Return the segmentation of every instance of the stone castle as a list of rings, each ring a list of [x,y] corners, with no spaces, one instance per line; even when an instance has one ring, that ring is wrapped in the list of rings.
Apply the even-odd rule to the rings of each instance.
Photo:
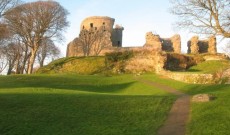
[[[117,25],[116,24],[114,28],[115,19],[105,16],[91,16],[93,17],[89,17],[82,21],[80,28],[81,32],[83,30],[97,30],[101,28],[103,29],[105,34],[105,38],[102,39],[105,41],[106,41],[107,46],[108,44],[107,48],[118,47],[122,47],[122,35],[124,28],[121,26]],[[79,38],[78,37],[68,44],[67,55],[68,56],[79,56],[83,55],[79,49],[78,42]],[[107,49],[105,48],[103,51],[104,51]]]
[[[104,30],[109,32],[111,35],[112,46],[117,47],[121,47],[122,45],[122,35],[124,28],[122,26],[116,25],[114,29],[113,27],[115,22],[115,20],[114,18],[99,16],[92,16],[94,17],[89,17],[82,21],[80,30],[87,29],[85,30],[93,29],[91,28],[96,29],[97,29],[101,27],[103,27]]]
[[[89,17],[87,18],[81,23],[80,30],[88,30],[92,29],[96,30],[100,28],[103,28],[105,33],[106,33],[104,38],[103,39],[107,45],[98,55],[105,55],[105,53],[112,52],[118,50],[128,50],[126,49],[140,50],[144,48],[152,48],[153,50],[160,51],[179,53],[181,53],[181,39],[180,35],[176,34],[170,38],[162,38],[158,35],[154,34],[151,32],[146,33],[146,42],[143,47],[122,47],[122,36],[124,28],[122,26],[116,25],[114,28],[115,19],[113,18],[108,17],[104,16],[92,16],[94,17]],[[195,36],[189,41],[188,42],[188,53],[196,54],[199,53],[210,53],[214,54],[217,53],[216,44],[216,40],[215,36],[211,36],[208,40],[199,40],[199,36]],[[82,35],[78,35],[80,36],[76,38],[73,41],[68,44],[67,52],[66,56],[68,57],[77,56],[84,56],[79,45],[79,37]],[[92,52],[91,56],[95,55]]]

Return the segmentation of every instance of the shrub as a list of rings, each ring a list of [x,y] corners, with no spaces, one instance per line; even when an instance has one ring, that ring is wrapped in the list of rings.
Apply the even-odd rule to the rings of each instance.
[[[134,55],[133,51],[128,51],[129,50],[125,51],[120,51],[108,53],[105,56],[105,64],[107,68],[107,70],[112,71],[114,73],[122,73],[126,71],[124,71],[125,65],[125,61],[133,57]]]
[[[164,66],[164,69],[174,71],[185,70],[189,68],[190,67],[195,65],[201,61],[203,60],[199,57],[193,58],[195,57],[174,53],[167,53],[167,60]]]

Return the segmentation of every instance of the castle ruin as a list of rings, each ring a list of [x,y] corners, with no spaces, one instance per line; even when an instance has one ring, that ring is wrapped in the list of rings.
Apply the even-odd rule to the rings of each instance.
[[[89,35],[94,33],[98,30],[103,30],[103,34],[99,41],[94,41],[94,47],[93,45],[91,50],[97,50],[99,46],[98,46],[98,42],[100,42],[99,44],[104,44],[103,48],[100,52],[94,53],[90,53],[90,55],[85,55],[82,51],[84,48],[83,49],[81,45],[81,40],[85,33],[80,33],[78,37],[68,44],[67,52],[66,56],[68,57],[77,56],[90,56],[105,55],[105,53],[113,52],[119,50],[119,51],[130,50],[135,50],[148,49],[154,50],[159,52],[162,51],[168,52],[181,53],[181,38],[179,34],[176,34],[170,38],[162,38],[158,35],[151,32],[146,33],[146,42],[143,47],[122,47],[122,37],[124,28],[121,26],[117,25],[116,24],[114,28],[115,19],[105,16],[91,16],[93,17],[89,17],[82,21],[80,28],[81,32],[84,31],[89,31]],[[216,42],[216,38],[215,36],[211,36],[208,40],[199,40],[199,36],[193,36],[189,42],[188,40],[188,51],[186,52],[193,54],[208,53],[215,54],[217,53]]]
[[[89,30],[87,31],[93,30],[93,32],[95,32],[100,29],[103,29],[103,37],[104,38],[100,39],[104,41],[96,41],[95,44],[97,43],[98,42],[103,42],[103,44],[106,44],[106,48],[115,47],[122,47],[122,37],[124,28],[121,26],[117,25],[114,27],[115,20],[116,19],[105,16],[91,16],[93,17],[89,17],[82,21],[80,28],[81,32],[85,30]],[[80,46],[79,47],[80,42],[81,34],[79,34],[79,37],[75,38],[73,41],[68,44],[67,53],[67,57],[76,56],[83,56]],[[93,52],[91,55],[95,55]],[[94,50],[95,50],[95,48],[91,49]],[[94,45],[94,46],[95,47],[96,45]],[[89,34],[91,34],[90,32]]]
[[[209,39],[205,40],[199,40],[199,37],[197,36],[195,36],[191,38],[188,42],[187,47],[188,45],[188,49],[187,53],[189,54],[193,54],[208,53],[215,54],[217,53],[216,42],[216,37],[214,36],[209,37]]]
[[[177,53],[181,53],[181,40],[180,35],[177,34],[173,36],[170,38],[162,38],[158,35],[153,34],[152,32],[148,32],[146,35],[146,42],[144,46],[149,47],[153,47],[160,51],[173,52]]]

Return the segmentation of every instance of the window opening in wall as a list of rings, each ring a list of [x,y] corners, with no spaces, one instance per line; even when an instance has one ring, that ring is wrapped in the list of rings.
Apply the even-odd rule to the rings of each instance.
[[[90,23],[90,27],[93,28],[93,23]]]
[[[85,29],[85,26],[83,24],[83,29]]]
[[[103,25],[105,25],[105,22],[103,22]]]
[[[120,41],[118,41],[118,45],[120,48],[121,44],[120,46]]]

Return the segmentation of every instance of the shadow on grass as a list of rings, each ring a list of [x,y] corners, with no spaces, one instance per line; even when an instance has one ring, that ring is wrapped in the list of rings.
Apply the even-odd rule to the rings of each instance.
[[[94,77],[93,79],[91,78],[86,78],[79,76],[79,78],[75,77],[57,76],[12,76],[5,78],[3,82],[2,80],[1,82],[2,78],[0,78],[0,89],[5,89],[24,88],[28,87],[39,88],[48,88],[55,89],[74,90],[87,92],[108,93],[116,93],[121,91],[124,89],[129,87],[135,83],[135,81],[117,82],[97,82],[101,78]],[[113,81],[115,80],[110,80]]]
[[[202,70],[193,69],[190,69],[186,70],[186,72],[201,72]]]
[[[115,134],[130,135],[136,135],[154,133],[163,122],[168,111],[174,100],[174,98],[168,97],[142,96],[119,96],[97,95],[89,96],[70,94],[69,95],[57,94],[0,94],[1,101],[0,104],[1,107],[0,112],[0,135],[9,134],[28,134],[39,135],[43,134],[56,135],[77,135],[75,134],[86,135],[102,134],[109,135]]]
[[[219,92],[225,90],[230,90],[230,85],[226,84],[222,85],[224,84],[219,84],[215,85],[192,85],[188,87],[188,86],[185,87],[179,90],[184,91],[189,94],[192,95],[207,93],[212,93]]]

